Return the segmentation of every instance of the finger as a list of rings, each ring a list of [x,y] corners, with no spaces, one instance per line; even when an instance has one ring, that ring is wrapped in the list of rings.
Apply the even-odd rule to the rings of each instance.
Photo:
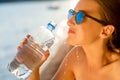
[[[26,37],[28,39],[31,41],[33,41],[33,37],[29,34],[27,34]]]
[[[41,59],[44,61],[48,59],[46,58],[48,58],[50,53],[49,53],[48,49],[44,54],[43,58]]]
[[[20,50],[21,48],[21,46],[19,46],[18,45],[17,50]]]
[[[17,50],[20,50],[23,46],[22,42],[17,48]]]
[[[32,35],[28,34],[27,33],[26,38],[30,38],[30,36]]]
[[[21,42],[19,46],[18,45],[17,50],[20,50],[23,46],[23,45],[27,43],[27,39],[26,38],[22,41],[24,42]]]
[[[27,38],[25,38],[22,43],[23,45],[27,43],[28,42]]]
[[[48,59],[49,55],[49,51],[46,51],[44,54],[44,55],[41,60],[40,63],[40,65],[38,66],[40,66]]]
[[[48,58],[50,54],[49,50],[47,50],[44,54],[46,58]]]

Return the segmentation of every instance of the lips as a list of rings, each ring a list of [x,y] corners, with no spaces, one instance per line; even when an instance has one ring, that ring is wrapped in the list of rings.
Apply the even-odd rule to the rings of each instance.
[[[70,33],[74,34],[75,32],[73,30],[69,29],[68,33]]]

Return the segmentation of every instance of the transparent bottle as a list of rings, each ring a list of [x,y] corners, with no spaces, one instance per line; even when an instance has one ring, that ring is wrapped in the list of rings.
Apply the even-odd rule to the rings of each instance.
[[[49,22],[47,25],[47,27],[43,26],[42,26],[38,29],[37,33],[36,33],[28,38],[28,42],[27,43],[23,45],[23,47],[19,50],[18,51],[16,55],[12,61],[8,64],[8,70],[12,73],[18,78],[20,79],[18,80],[26,80],[30,75],[35,68],[36,67],[40,64],[40,61],[43,56],[44,56],[44,52],[50,48],[54,42],[55,38],[52,32],[55,29],[56,25],[54,22]]]

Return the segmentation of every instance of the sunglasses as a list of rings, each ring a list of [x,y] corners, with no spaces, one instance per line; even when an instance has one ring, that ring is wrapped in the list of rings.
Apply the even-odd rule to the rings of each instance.
[[[77,24],[83,23],[82,22],[85,16],[90,18],[95,21],[103,25],[108,25],[106,22],[95,18],[91,16],[86,14],[85,12],[81,10],[77,12],[76,12],[72,9],[70,9],[68,13],[68,20],[71,19],[75,14],[75,20]]]

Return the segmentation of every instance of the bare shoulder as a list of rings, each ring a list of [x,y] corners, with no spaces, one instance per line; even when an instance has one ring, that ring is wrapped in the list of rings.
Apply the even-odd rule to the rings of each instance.
[[[111,80],[120,80],[120,76],[119,78],[120,72],[120,59],[117,60],[110,64],[104,67],[100,72],[102,72],[103,75],[107,75],[108,76],[112,78],[109,80],[113,79]]]
[[[75,66],[79,66],[77,64],[77,62],[79,62],[79,59],[83,56],[81,56],[83,52],[81,47],[73,47],[64,58],[64,59],[61,64],[58,70],[52,80],[63,80],[61,79],[68,80],[74,80],[75,78],[75,74],[74,76],[75,70]],[[76,59],[77,57],[78,59],[78,60]]]
[[[68,61],[66,62],[70,64],[74,66],[78,63],[76,62],[80,62],[79,63],[84,59],[84,55],[85,55],[82,47],[78,46],[77,47],[73,47],[66,56],[65,59],[65,61]],[[75,65],[73,65],[74,63]]]
[[[71,58],[71,57],[73,58],[76,57],[74,58],[79,57],[83,57],[84,56],[84,52],[82,47],[80,46],[76,46],[78,47],[73,47],[67,55],[66,57]]]

